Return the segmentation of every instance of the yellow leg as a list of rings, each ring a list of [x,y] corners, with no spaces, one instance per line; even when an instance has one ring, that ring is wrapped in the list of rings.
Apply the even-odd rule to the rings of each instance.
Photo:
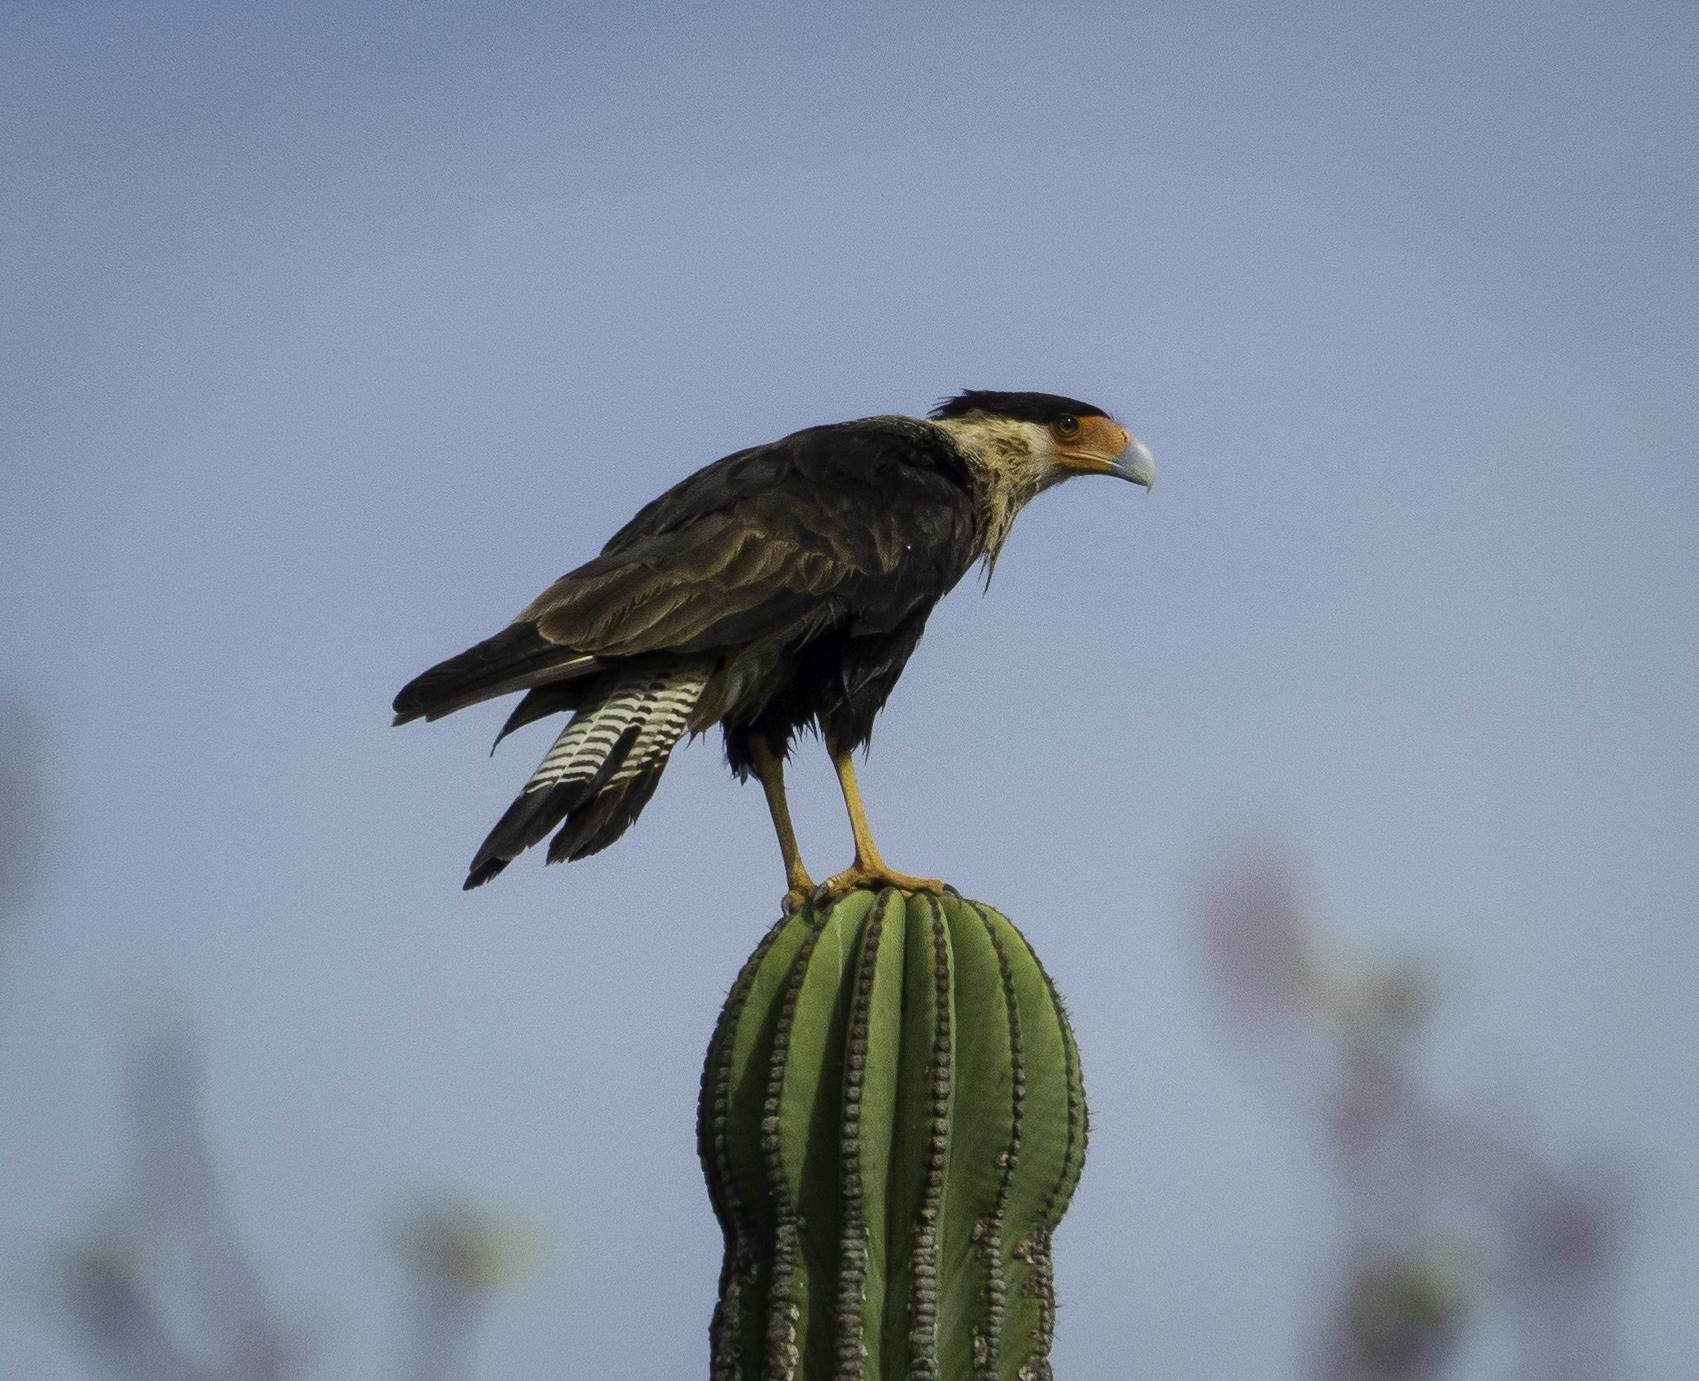
[[[781,906],[788,912],[804,905],[814,890],[814,885],[803,862],[790,815],[783,780],[783,763],[773,752],[763,737],[752,734],[750,738],[750,752],[756,774],[761,783],[782,853],[788,889]]]
[[[904,892],[927,892],[940,895],[946,888],[940,880],[916,877],[894,871],[884,862],[870,831],[855,771],[852,752],[828,741],[828,748],[849,814],[855,846],[855,861],[852,866],[828,879],[823,886],[828,893],[836,894],[859,888],[893,887]]]

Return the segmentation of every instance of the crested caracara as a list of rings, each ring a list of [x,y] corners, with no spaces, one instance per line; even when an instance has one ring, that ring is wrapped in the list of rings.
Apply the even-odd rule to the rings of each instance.
[[[394,699],[396,723],[439,716],[506,693],[524,692],[497,738],[546,715],[571,714],[552,747],[473,857],[464,886],[477,887],[551,832],[548,861],[586,857],[619,839],[649,801],[678,738],[722,725],[728,763],[740,780],[756,774],[763,787],[783,854],[790,906],[815,891],[796,842],[784,793],[782,763],[799,728],[818,726],[840,782],[854,834],[854,864],[825,883],[832,892],[867,885],[938,891],[940,883],[895,872],[883,862],[866,821],[852,763],[940,599],[977,560],[991,567],[1022,507],[1039,492],[1073,475],[1112,475],[1149,487],[1156,469],[1150,452],[1099,407],[1050,394],[968,391],[942,403],[928,418],[882,416],[807,429],[710,463],[647,505],[590,560],[555,581],[500,632],[417,676]]]

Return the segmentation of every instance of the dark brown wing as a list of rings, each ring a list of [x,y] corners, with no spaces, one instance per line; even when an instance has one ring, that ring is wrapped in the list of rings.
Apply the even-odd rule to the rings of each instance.
[[[940,430],[908,419],[878,418],[812,429],[722,459],[697,472],[652,502],[613,537],[600,555],[554,582],[503,632],[420,677],[396,699],[397,719],[436,715],[490,696],[587,675],[613,660],[664,653],[699,655],[770,638],[803,640],[825,626],[843,625],[853,634],[888,632],[921,605],[935,601],[961,577],[977,550],[975,509],[962,462]]]
[[[850,617],[861,632],[885,631],[922,601],[934,601],[954,584],[973,557],[975,518],[965,472],[948,442],[935,429],[901,419],[872,419],[811,429],[709,465],[651,503],[611,540],[602,555],[557,581],[522,614],[550,641],[604,657],[717,650]]]

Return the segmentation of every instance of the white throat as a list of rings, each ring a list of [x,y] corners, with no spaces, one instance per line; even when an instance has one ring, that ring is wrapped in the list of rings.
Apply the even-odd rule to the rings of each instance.
[[[974,472],[983,528],[982,556],[987,566],[987,578],[1018,514],[1034,496],[1066,476],[1055,463],[1048,429],[1036,423],[974,413],[964,417],[939,420],[931,424],[945,430]]]

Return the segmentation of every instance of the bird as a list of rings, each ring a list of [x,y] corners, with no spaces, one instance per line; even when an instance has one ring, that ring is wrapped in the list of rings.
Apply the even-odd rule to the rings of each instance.
[[[854,764],[937,603],[978,561],[987,585],[1016,517],[1035,495],[1074,475],[1111,475],[1150,489],[1156,476],[1152,452],[1102,408],[1050,393],[967,390],[938,403],[926,416],[883,415],[813,427],[712,461],[647,504],[592,558],[551,583],[508,626],[412,679],[394,699],[395,724],[434,719],[493,698],[523,692],[496,738],[551,715],[570,715],[546,755],[473,856],[463,887],[478,888],[550,834],[547,862],[582,859],[618,840],[645,809],[679,740],[721,726],[727,763],[738,781],[759,780],[783,857],[786,910],[863,886],[937,893],[943,882],[896,871],[885,862],[870,830]],[[836,774],[852,827],[853,862],[817,887],[804,863],[788,808],[783,769],[799,732],[818,731]]]

